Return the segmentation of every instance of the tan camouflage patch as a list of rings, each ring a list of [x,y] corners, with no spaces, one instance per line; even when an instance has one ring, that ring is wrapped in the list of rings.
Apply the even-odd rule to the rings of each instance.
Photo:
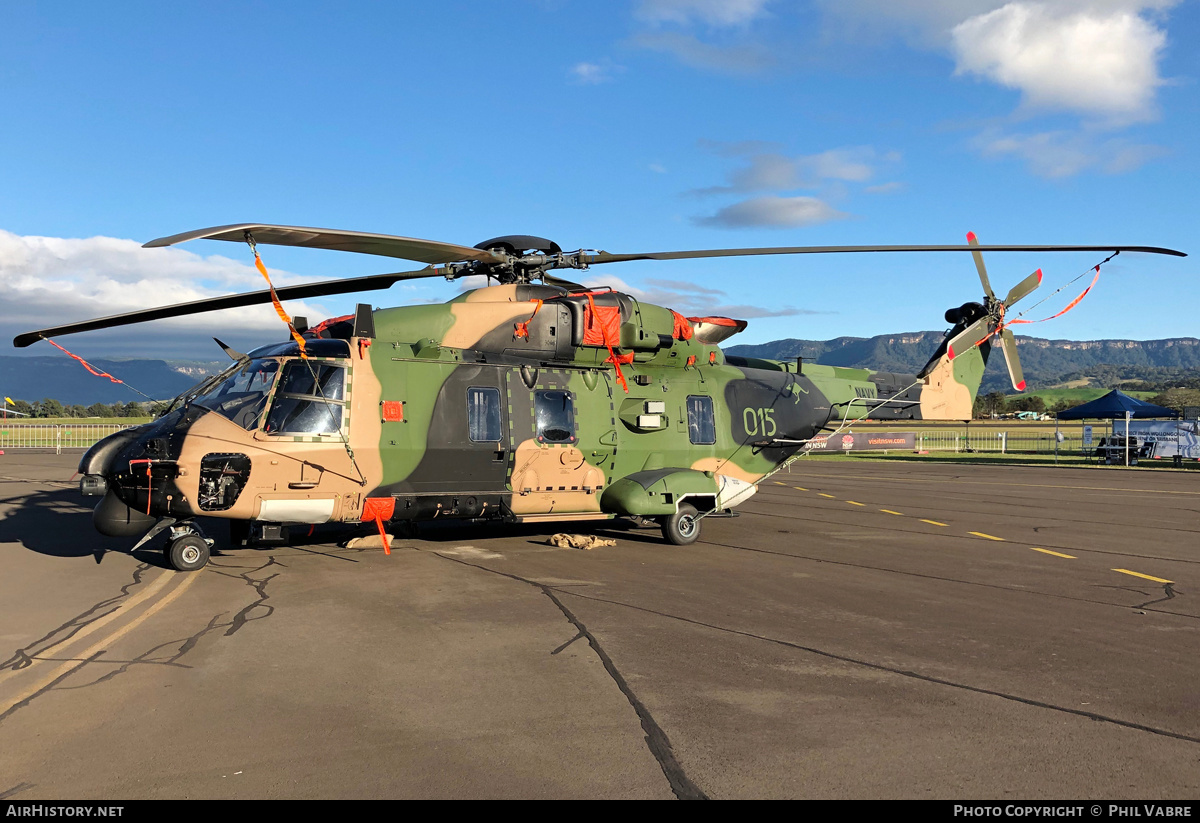
[[[598,468],[588,463],[582,451],[573,446],[539,444],[534,440],[526,440],[519,445],[516,451],[510,485],[513,492],[511,510],[517,515],[567,512],[600,512],[599,502],[605,479],[604,473]]]
[[[536,304],[532,302],[470,302],[450,304],[453,321],[451,328],[445,333],[441,345],[453,348],[470,348],[476,345],[484,335],[499,328],[507,327],[514,332],[516,322],[526,322],[533,314]]]
[[[972,417],[973,397],[969,388],[954,379],[952,362],[944,356],[926,379],[920,395],[920,406],[922,419],[968,420]]]
[[[692,463],[690,468],[703,472],[712,472],[716,475],[723,475],[747,482],[753,483],[765,475],[761,473],[748,472],[728,458],[714,457],[706,457]]]

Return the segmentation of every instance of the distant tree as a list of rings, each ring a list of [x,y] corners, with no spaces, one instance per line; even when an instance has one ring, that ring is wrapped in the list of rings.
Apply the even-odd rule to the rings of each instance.
[[[110,406],[100,403],[94,403],[86,408],[87,416],[91,417],[108,418],[112,416],[112,411]]]
[[[984,396],[984,404],[985,417],[989,417],[1002,414],[1007,411],[1007,401],[1005,395],[1001,392],[997,391],[993,391]]]
[[[72,404],[66,408],[67,416],[74,418],[82,418],[88,416],[84,406],[77,404]]]
[[[28,416],[32,416],[34,412],[34,406],[28,402],[23,400],[18,399],[14,401],[11,407],[14,410]]]
[[[158,401],[152,405],[149,412],[150,416],[157,418],[165,413],[170,406],[170,401]]]
[[[145,416],[146,413],[141,404],[136,401],[129,401],[124,407],[121,416],[128,417],[140,417]]]
[[[51,398],[45,398],[40,403],[36,416],[43,418],[63,417],[65,411],[62,405],[58,400]]]
[[[1043,398],[1037,395],[1030,395],[1014,398],[1007,401],[1007,410],[1011,412],[1016,411],[1032,411],[1040,414],[1046,412],[1046,405]]]
[[[1176,410],[1178,412],[1182,412],[1185,406],[1200,406],[1200,390],[1192,388],[1177,387],[1168,389],[1152,398],[1149,402]]]

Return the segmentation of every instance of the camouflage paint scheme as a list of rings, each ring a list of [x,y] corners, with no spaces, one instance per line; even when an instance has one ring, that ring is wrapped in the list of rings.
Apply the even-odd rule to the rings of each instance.
[[[310,364],[346,367],[341,431],[311,436],[265,432],[266,412],[248,427],[191,404],[151,423],[106,439],[84,455],[79,472],[107,479],[107,496],[97,508],[97,527],[108,534],[141,534],[161,516],[183,521],[196,516],[292,523],[369,521],[368,500],[383,501],[383,520],[496,517],[518,522],[668,515],[687,500],[700,512],[729,508],[753,494],[753,484],[775,469],[825,426],[845,418],[968,420],[990,350],[987,341],[950,361],[941,347],[921,376],[725,356],[711,333],[676,338],[673,312],[618,293],[593,293],[597,306],[620,307],[620,353],[632,353],[633,361],[622,366],[629,390],[620,387],[606,347],[580,345],[587,300],[552,286],[500,285],[468,292],[445,304],[375,310],[373,337],[311,341]],[[535,397],[535,391],[569,392],[575,430],[568,442],[538,442]],[[469,439],[467,391],[493,388],[500,398],[499,440]],[[687,398],[711,398],[715,431],[712,444],[691,442]],[[229,506],[200,506],[203,484],[215,482],[237,485],[236,499]],[[250,357],[292,362],[299,353],[295,342],[255,350]],[[276,401],[282,364],[266,408]],[[527,337],[516,332],[526,322]]]

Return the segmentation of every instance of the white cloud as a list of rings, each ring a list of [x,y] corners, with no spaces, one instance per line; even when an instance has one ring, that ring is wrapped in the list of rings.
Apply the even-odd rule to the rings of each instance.
[[[618,72],[623,71],[623,67],[606,62],[599,63],[581,62],[571,67],[569,73],[572,79],[577,83],[585,85],[597,85],[611,81]]]
[[[952,29],[952,42],[957,74],[974,74],[1021,92],[1025,105],[1040,109],[1077,111],[1121,124],[1150,119],[1154,116],[1154,96],[1162,81],[1156,68],[1167,34],[1141,13],[1146,9],[1162,8],[1159,2],[1115,2],[1085,3],[1012,2],[992,11],[969,18]]]
[[[0,326],[13,333],[221,295],[265,289],[266,283],[253,266],[221,256],[204,257],[179,249],[144,249],[133,240],[104,237],[77,239],[17,235],[0,229]],[[277,338],[283,326],[270,304],[240,308],[155,322],[160,335],[163,329],[201,329],[214,334],[265,332]],[[326,315],[318,305],[289,300],[284,304],[289,313],[308,316],[313,324]],[[272,282],[279,286],[308,281],[287,272],[271,271]]]
[[[850,215],[839,211],[818,198],[805,196],[786,197],[774,196],[765,196],[746,200],[724,207],[711,216],[693,219],[695,223],[702,226],[722,228],[741,228],[754,227],[787,228],[808,226],[845,218]]]
[[[667,54],[689,67],[731,74],[753,74],[771,67],[776,61],[770,50],[758,43],[748,42],[725,45],[717,45],[703,41],[692,35],[679,32],[644,32],[634,36],[631,42],[638,47]]]
[[[763,16],[770,0],[640,0],[634,15],[642,21],[658,24],[665,23],[687,24],[697,21],[714,27],[743,26]]]
[[[1013,156],[1024,160],[1035,175],[1050,178],[1068,177],[1088,169],[1096,169],[1107,174],[1116,174],[1128,171],[1166,153],[1161,147],[1135,143],[1119,138],[1102,138],[1090,132],[1050,131],[1030,134],[1008,134],[989,132],[979,137],[976,142],[983,155],[989,157]]]
[[[644,286],[632,285],[619,278],[597,269],[588,272],[585,279],[589,287],[610,287],[630,294],[639,300],[675,310],[686,316],[725,316],[747,320],[756,318],[807,315],[832,314],[836,312],[802,309],[789,306],[777,306],[770,308],[746,304],[733,304],[726,302],[726,295],[724,291],[707,287],[688,281],[647,279]]]
[[[784,191],[802,188],[817,188],[832,182],[865,182],[873,177],[878,166],[895,164],[901,157],[897,152],[880,153],[868,146],[838,148],[810,155],[788,156],[772,150],[775,146],[754,141],[724,144],[703,140],[701,145],[725,156],[745,156],[747,165],[728,173],[729,185],[704,188],[691,193],[702,195],[764,191]]]

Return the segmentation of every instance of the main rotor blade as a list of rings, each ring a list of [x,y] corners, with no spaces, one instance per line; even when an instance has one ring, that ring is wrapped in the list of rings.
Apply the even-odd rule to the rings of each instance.
[[[135,324],[150,321],[272,302],[270,290],[228,295],[105,317],[43,329],[19,335],[13,341],[15,347],[26,347],[41,339],[82,332]],[[441,275],[431,267],[416,271],[382,274],[276,288],[278,299],[302,299],[319,296],[385,289],[399,281]]]
[[[169,246],[195,239],[210,239],[244,243],[248,231],[256,244],[292,246],[344,251],[385,256],[432,264],[471,261],[487,263],[501,263],[504,259],[489,251],[437,241],[380,234],[341,230],[245,223],[200,229],[156,239],[144,244],[143,248],[156,248]]]
[[[1039,268],[1035,272],[1028,276],[1011,289],[1005,298],[1004,303],[1006,307],[1010,307],[1015,303],[1036,289],[1041,283],[1043,276],[1042,270]]]
[[[1003,329],[1001,333],[1001,339],[1003,351],[1009,374],[1014,389],[1020,392],[1025,392],[1026,384],[1024,380],[1013,333],[1008,329]]]
[[[991,320],[991,316],[984,316],[967,327],[952,338],[948,343],[947,354],[951,361],[990,335],[989,332]]]
[[[968,232],[967,237],[968,243],[972,248],[972,255],[986,296],[992,300],[995,300],[995,296],[989,280],[981,253],[978,249],[979,245],[976,235],[972,232]]]
[[[1186,253],[1161,247],[1112,245],[891,245],[887,246],[815,246],[725,249],[619,254],[614,254],[603,251],[579,254],[579,262],[589,265],[640,260],[664,260],[765,255],[882,252],[1109,252],[1117,251],[1138,252],[1186,257]]]

